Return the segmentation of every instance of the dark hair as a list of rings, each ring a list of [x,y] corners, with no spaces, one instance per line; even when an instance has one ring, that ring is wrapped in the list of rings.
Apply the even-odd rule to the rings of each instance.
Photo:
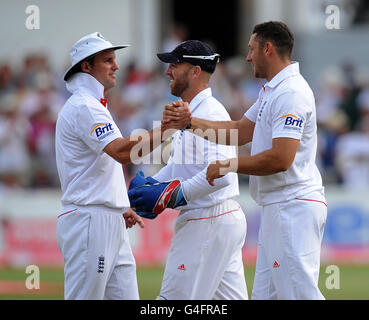
[[[255,26],[252,33],[255,33],[257,38],[259,42],[260,47],[264,47],[266,41],[272,42],[280,56],[291,58],[292,51],[294,43],[294,37],[292,33],[289,29],[286,24],[276,21],[270,21],[268,22],[262,23]]]
[[[94,66],[96,54],[94,54],[86,58],[73,67],[68,78],[74,74],[79,72],[83,72],[81,66],[83,62],[87,62],[92,66]]]

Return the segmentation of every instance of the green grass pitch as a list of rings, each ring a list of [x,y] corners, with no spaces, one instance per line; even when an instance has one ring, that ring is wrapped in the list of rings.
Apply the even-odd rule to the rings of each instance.
[[[63,299],[63,282],[64,278],[62,269],[50,269],[40,268],[40,290],[29,290],[25,288],[25,282],[28,275],[25,273],[25,269],[6,269],[0,269],[0,300],[36,299],[49,300],[49,299],[56,300]],[[331,274],[327,272],[327,266],[322,266],[320,274],[319,286],[324,296],[329,300],[369,300],[369,265],[339,265],[339,288],[333,289],[328,289],[327,286]],[[137,273],[140,296],[141,300],[154,300],[159,292],[163,273],[163,267],[138,267]],[[245,267],[245,274],[250,297],[254,276],[254,267]],[[19,292],[16,292],[15,287],[17,287]],[[5,289],[9,286],[9,290]]]

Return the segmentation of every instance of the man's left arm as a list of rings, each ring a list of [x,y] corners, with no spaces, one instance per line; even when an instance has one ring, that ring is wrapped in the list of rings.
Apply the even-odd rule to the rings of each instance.
[[[210,187],[206,179],[207,164],[217,159],[226,159],[227,155],[235,156],[236,152],[235,147],[216,144],[186,132],[186,143],[182,146],[185,150],[180,149],[186,153],[186,147],[191,146],[190,150],[191,159],[196,161],[194,164],[187,164],[198,168],[203,167],[200,171],[193,170],[193,175],[185,180],[174,178],[174,180],[162,182],[156,184],[143,186],[130,189],[128,193],[132,205],[139,211],[159,213],[166,208],[177,208],[185,205],[189,202],[214,192],[229,185],[234,181],[232,176],[228,175],[219,179]],[[154,175],[154,178],[162,181],[163,175],[161,170],[159,174]],[[205,161],[202,165],[199,161]],[[169,163],[164,169],[170,166]]]
[[[234,158],[221,162],[220,161],[214,162],[208,167],[207,175],[207,179],[210,185],[218,178],[230,172],[259,176],[271,175],[288,170],[294,161],[305,126],[309,118],[309,109],[303,96],[295,92],[285,92],[278,97],[274,102],[271,110],[272,126],[272,148],[251,156],[238,158]]]
[[[210,185],[214,185],[214,179],[217,179],[225,175],[230,172],[236,172],[242,174],[261,176],[269,175],[288,170],[294,160],[299,144],[300,140],[291,138],[274,138],[272,144],[272,148],[258,154],[251,156],[237,158],[233,158],[221,161],[217,161],[210,164],[207,170],[207,175],[206,177]]]

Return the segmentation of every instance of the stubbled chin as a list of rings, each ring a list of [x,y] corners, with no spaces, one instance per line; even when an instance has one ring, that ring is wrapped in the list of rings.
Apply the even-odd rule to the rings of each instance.
[[[108,90],[116,86],[116,81],[114,80],[110,81],[109,80],[109,84],[108,82],[106,87],[105,85],[105,90]]]

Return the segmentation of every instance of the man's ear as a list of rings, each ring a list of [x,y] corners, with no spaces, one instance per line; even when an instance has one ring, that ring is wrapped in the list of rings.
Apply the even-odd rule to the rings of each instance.
[[[90,73],[91,71],[91,66],[89,62],[85,61],[84,60],[81,64],[81,69],[83,72]]]
[[[198,78],[200,76],[201,72],[202,71],[200,66],[194,66],[193,70],[193,74],[194,78]]]
[[[270,56],[272,53],[274,49],[273,43],[269,41],[267,41],[264,46],[264,53],[268,56]]]

